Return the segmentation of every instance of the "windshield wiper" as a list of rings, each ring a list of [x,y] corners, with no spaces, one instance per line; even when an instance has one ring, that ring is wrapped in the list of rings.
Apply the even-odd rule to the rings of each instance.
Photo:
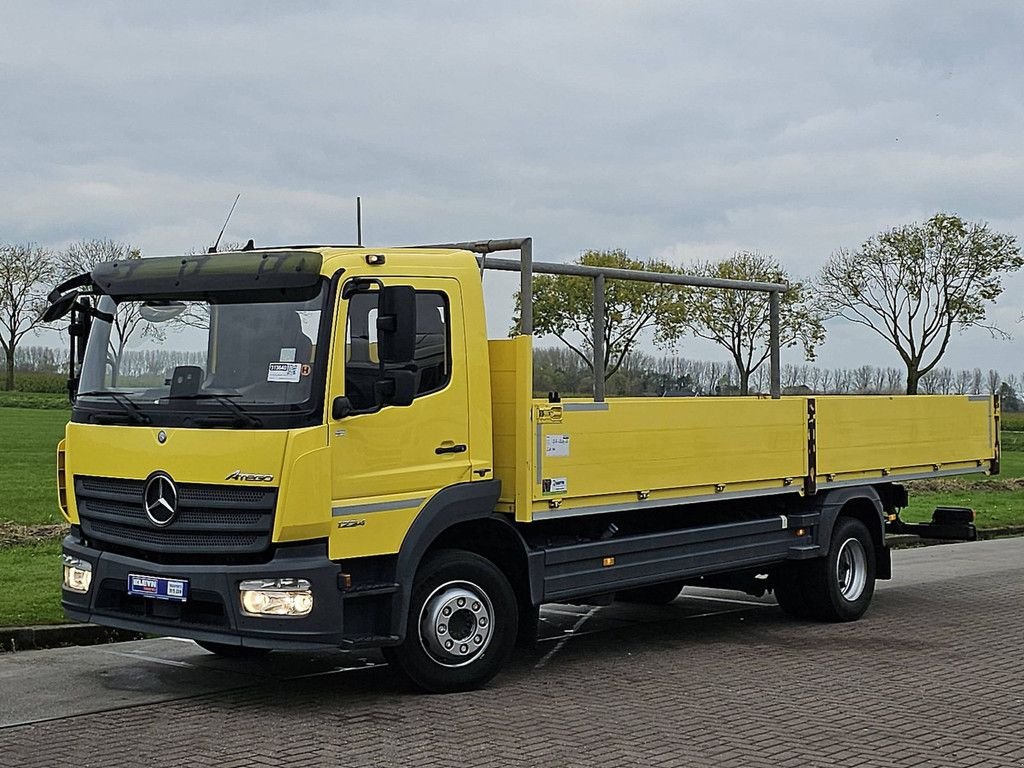
[[[262,421],[258,418],[248,413],[235,403],[231,401],[230,397],[238,397],[241,395],[235,394],[220,394],[207,392],[184,395],[168,396],[160,399],[175,400],[214,400],[222,404],[236,415],[243,424],[254,428],[258,428],[262,426]]]
[[[138,424],[151,424],[151,418],[143,412],[136,403],[123,393],[106,390],[97,390],[77,394],[80,396],[109,397],[123,409],[128,414],[132,421]]]

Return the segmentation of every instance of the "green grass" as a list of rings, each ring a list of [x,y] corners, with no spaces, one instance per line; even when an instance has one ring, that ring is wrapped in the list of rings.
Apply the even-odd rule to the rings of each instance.
[[[0,412],[0,519],[25,524],[64,522],[57,507],[56,488],[56,445],[63,435],[68,416],[67,411],[2,408]]]
[[[1024,412],[1002,412],[1002,427],[1004,431],[1011,431],[1024,432]]]
[[[67,394],[11,391],[0,391],[0,408],[58,409],[68,413],[70,406]]]
[[[910,506],[900,514],[908,522],[930,522],[932,512],[936,506],[951,506],[970,507],[976,511],[976,523],[979,528],[986,528],[1024,525],[1024,487],[1006,488],[1007,482],[1024,477],[1024,433],[1004,432],[1000,472],[998,476],[972,475],[940,482],[951,487],[938,490],[931,488],[932,481],[926,481],[922,490],[916,490],[913,483],[908,484]]]
[[[901,518],[908,522],[929,522],[935,508],[941,506],[968,507],[976,511],[976,524],[978,528],[993,528],[1024,525],[1024,489],[1012,491],[987,491],[979,484],[979,490],[970,490],[962,492],[915,492],[910,489],[910,506],[901,513]]]
[[[57,539],[38,543],[0,549],[0,626],[23,626],[37,624],[53,624],[65,622],[60,604],[61,582],[60,554],[61,542]]]

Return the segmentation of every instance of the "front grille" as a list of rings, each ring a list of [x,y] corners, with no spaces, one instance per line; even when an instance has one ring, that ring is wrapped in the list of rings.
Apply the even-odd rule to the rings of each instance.
[[[262,552],[269,548],[277,495],[277,488],[241,488],[230,486],[182,483],[177,485],[177,515],[167,527],[156,526],[147,517],[144,506],[145,480],[75,476],[76,499],[84,535],[93,541],[140,552],[207,555],[216,554],[248,554]]]

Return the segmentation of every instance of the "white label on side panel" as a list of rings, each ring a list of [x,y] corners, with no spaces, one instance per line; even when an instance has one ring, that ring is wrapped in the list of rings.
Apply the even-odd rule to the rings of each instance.
[[[269,364],[267,382],[295,383],[300,381],[301,375],[302,365],[298,363],[288,362],[275,362]]]
[[[545,457],[568,457],[570,454],[569,439],[569,435],[565,434],[553,434],[545,436]]]
[[[542,482],[542,492],[545,494],[563,494],[567,493],[567,478],[563,477],[559,477],[557,478],[545,478]]]

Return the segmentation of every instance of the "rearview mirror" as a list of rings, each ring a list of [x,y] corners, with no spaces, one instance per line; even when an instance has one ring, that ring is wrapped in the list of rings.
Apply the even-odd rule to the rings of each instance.
[[[62,318],[67,315],[78,298],[79,293],[73,292],[62,296],[48,306],[41,317],[42,321],[47,323],[55,321]]]
[[[399,369],[397,370],[388,370],[382,379],[376,383],[378,400],[382,405],[403,406],[410,406],[415,399],[417,378],[415,371]]]
[[[378,340],[378,355],[382,364],[404,364],[412,361],[415,355],[416,333],[416,307],[415,290],[410,286],[391,286],[383,288],[380,292],[379,306],[377,322]]]

